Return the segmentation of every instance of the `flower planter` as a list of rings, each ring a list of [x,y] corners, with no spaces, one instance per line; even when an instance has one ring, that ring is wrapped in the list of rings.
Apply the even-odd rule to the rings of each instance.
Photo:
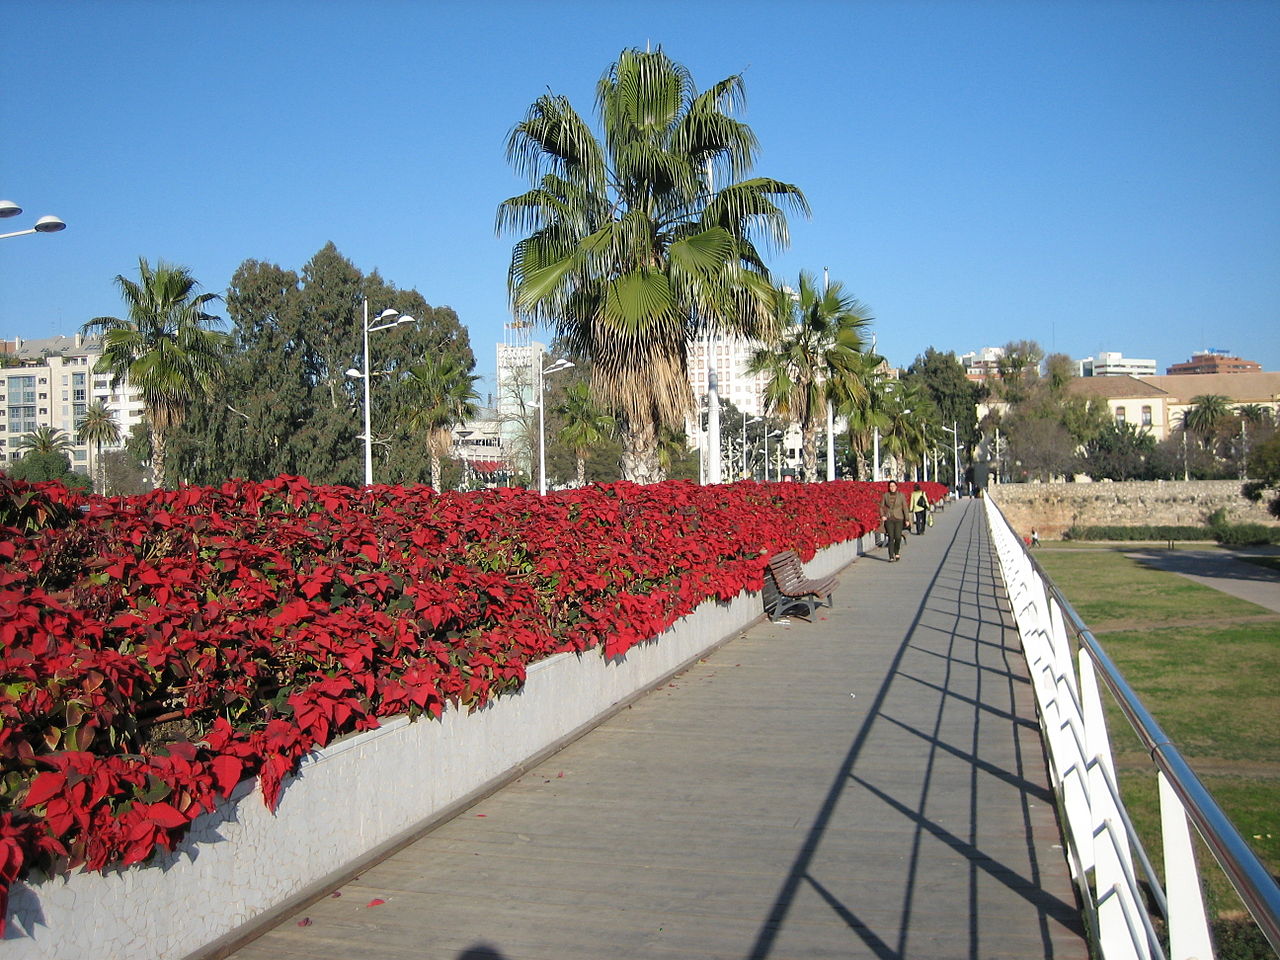
[[[580,655],[561,654],[530,666],[525,687],[470,714],[448,709],[439,720],[395,718],[375,730],[348,737],[306,757],[297,774],[287,779],[276,813],[267,811],[254,780],[246,780],[214,812],[200,817],[174,853],[160,854],[150,863],[100,874],[87,872],[13,885],[2,949],[5,960],[81,957],[139,960],[205,955],[236,942],[269,918],[313,896],[482,797],[761,617],[760,593],[744,592],[727,602],[705,602],[658,637],[608,661],[595,649]],[[861,538],[824,549],[806,567],[813,576],[831,574],[862,554]]]

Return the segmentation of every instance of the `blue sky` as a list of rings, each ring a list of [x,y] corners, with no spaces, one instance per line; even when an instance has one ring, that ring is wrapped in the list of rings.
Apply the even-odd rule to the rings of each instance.
[[[960,353],[1025,337],[1078,358],[1106,349],[1158,360],[1160,371],[1203,347],[1225,348],[1280,371],[1280,2],[1274,0],[1035,2],[762,3],[462,2],[20,2],[1,0],[0,22],[7,50],[0,67],[1,195],[25,208],[4,230],[25,228],[46,212],[67,220],[66,232],[0,242],[0,338],[71,333],[87,319],[121,310],[112,278],[135,273],[138,256],[187,264],[206,289],[222,293],[238,263],[250,257],[297,269],[330,239],[357,266],[454,308],[471,332],[480,372],[490,376],[508,309],[504,282],[513,238],[494,235],[495,206],[524,187],[504,158],[505,137],[534,99],[549,87],[590,113],[595,82],[622,47],[659,43],[704,86],[737,71],[747,78],[747,120],[762,144],[756,172],[800,185],[813,208],[812,218],[792,220],[792,244],[770,261],[781,278],[825,267],[872,309],[880,352],[903,366],[929,346]]]

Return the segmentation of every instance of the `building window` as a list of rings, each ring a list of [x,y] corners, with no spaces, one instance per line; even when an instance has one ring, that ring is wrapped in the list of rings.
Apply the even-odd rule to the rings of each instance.
[[[1115,419],[1116,425],[1121,427],[1125,425],[1126,421],[1126,411],[1125,407],[1121,406],[1115,409]]]
[[[1152,424],[1152,408],[1148,405],[1143,405],[1141,412],[1141,422],[1144,427],[1150,427]]]

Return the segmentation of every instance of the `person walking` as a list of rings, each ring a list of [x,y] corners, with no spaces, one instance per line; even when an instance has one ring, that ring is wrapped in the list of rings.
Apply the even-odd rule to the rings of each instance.
[[[915,484],[908,503],[914,516],[915,529],[914,531],[917,536],[923,535],[925,530],[926,516],[929,506],[927,496],[921,484]]]
[[[890,480],[886,492],[882,495],[879,505],[879,512],[888,543],[889,562],[899,561],[904,527],[910,518],[910,509],[905,494],[900,491],[896,480]]]

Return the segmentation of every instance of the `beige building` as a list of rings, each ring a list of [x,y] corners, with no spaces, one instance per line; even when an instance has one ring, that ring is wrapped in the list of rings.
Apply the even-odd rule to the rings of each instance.
[[[74,441],[87,406],[100,400],[114,416],[121,435],[121,443],[104,449],[120,449],[131,428],[144,420],[142,399],[125,382],[113,390],[110,375],[93,373],[93,368],[102,354],[99,337],[61,336],[43,339],[0,341],[0,436],[0,463],[20,459],[21,453],[17,448],[23,436],[41,427],[52,427],[62,431]],[[88,445],[76,444],[69,453],[73,470],[88,474],[91,452]]]
[[[1280,416],[1280,373],[1253,372],[1249,373],[1190,374],[1141,377],[1087,377],[1074,379],[1069,386],[1070,393],[1104,402],[1115,420],[1148,430],[1157,440],[1164,440],[1175,432],[1185,411],[1194,406],[1194,397],[1209,395],[1227,396],[1231,406],[1256,404],[1270,408],[1275,416]]]

